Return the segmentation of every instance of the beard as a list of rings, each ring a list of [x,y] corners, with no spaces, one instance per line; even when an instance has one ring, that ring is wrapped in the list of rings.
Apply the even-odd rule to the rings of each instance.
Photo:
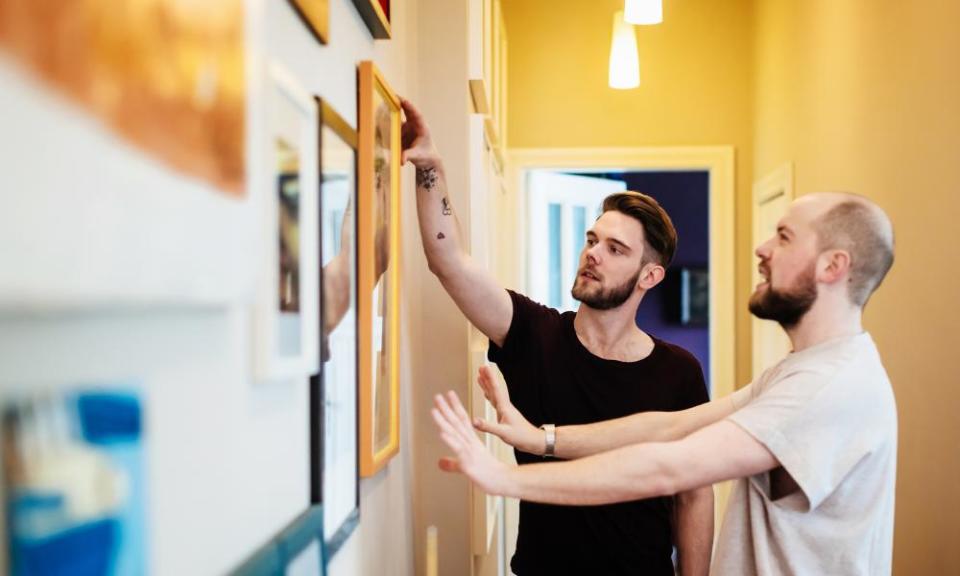
[[[787,289],[775,290],[769,280],[765,291],[756,290],[749,300],[749,311],[757,318],[776,321],[784,328],[790,328],[798,324],[815,302],[818,294],[815,276],[815,263],[811,263],[808,269],[799,276],[794,286]]]
[[[605,289],[598,287],[592,290],[581,283],[579,273],[571,292],[572,297],[591,308],[599,310],[607,310],[619,307],[630,298],[634,291],[639,277],[639,269],[634,276],[620,285]]]

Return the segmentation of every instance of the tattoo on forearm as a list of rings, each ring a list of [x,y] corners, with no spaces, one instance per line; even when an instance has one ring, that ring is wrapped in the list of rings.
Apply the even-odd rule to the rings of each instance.
[[[442,207],[443,205],[442,211],[443,215],[448,216],[452,214],[452,208],[447,197],[442,197]]]
[[[429,191],[435,189],[438,179],[436,169],[432,167],[417,169],[416,173],[417,186]]]
[[[445,237],[445,235],[441,232],[437,234],[437,239],[440,240],[444,239]]]

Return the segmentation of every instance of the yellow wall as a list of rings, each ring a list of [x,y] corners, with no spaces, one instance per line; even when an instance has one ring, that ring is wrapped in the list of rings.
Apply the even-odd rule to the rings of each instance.
[[[738,201],[736,254],[750,253],[750,207],[753,153],[752,144],[752,0],[664,2],[665,22],[659,26],[637,28],[637,38],[641,64],[641,87],[624,92],[607,87],[607,68],[614,11],[623,8],[623,0],[505,0],[504,7],[510,42],[508,96],[509,115],[508,138],[511,148],[569,147],[731,145],[735,147]],[[750,374],[749,318],[746,311],[751,261],[743,260],[737,265],[737,382],[746,383]],[[735,337],[734,327],[729,328],[730,337]]]
[[[896,574],[960,574],[960,388],[960,367],[956,362],[956,333],[960,307],[956,297],[960,276],[954,226],[960,210],[960,37],[956,33],[960,3],[929,0],[906,2],[863,0],[797,0],[757,3],[756,25],[755,174],[757,178],[784,161],[794,161],[798,194],[827,189],[844,189],[870,196],[890,212],[897,236],[897,263],[866,311],[866,325],[878,344],[896,392],[900,421],[900,438],[894,567]]]
[[[905,2],[866,0],[782,0],[719,2],[692,0],[665,2],[665,23],[658,27],[637,29],[643,85],[637,90],[618,92],[605,87],[612,13],[623,4],[617,0],[504,0],[511,45],[509,68],[510,147],[575,147],[733,144],[737,151],[737,376],[742,384],[750,373],[749,319],[745,308],[753,262],[750,232],[751,184],[782,163],[794,162],[797,194],[828,189],[850,190],[872,197],[892,214],[897,234],[897,261],[887,281],[868,307],[865,324],[878,343],[896,390],[900,417],[900,456],[894,563],[897,574],[960,574],[960,447],[960,367],[952,361],[960,305],[954,296],[960,283],[960,262],[951,233],[960,205],[960,39],[954,28],[960,20],[960,4],[924,0]]]

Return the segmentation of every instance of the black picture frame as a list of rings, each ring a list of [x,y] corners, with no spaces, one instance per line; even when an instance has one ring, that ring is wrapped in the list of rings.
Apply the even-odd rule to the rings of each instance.
[[[310,378],[310,408],[311,502],[315,505],[323,503],[330,497],[323,490],[325,474],[329,472],[325,466],[327,451],[325,447],[330,431],[326,429],[327,410],[331,371],[328,363],[331,359],[326,323],[327,317],[325,287],[326,266],[319,267],[321,294],[320,315],[318,315],[321,370]],[[349,268],[352,275],[353,302],[356,303],[357,251],[356,231],[358,222],[356,209],[358,138],[357,132],[323,99],[315,97],[318,114],[318,140],[319,189],[318,216],[320,223],[317,236],[318,250],[322,264],[324,256],[324,229],[332,224],[325,221],[326,201],[323,185],[326,171],[323,160],[325,147],[330,145],[324,141],[331,133],[353,150],[352,183],[349,193],[348,208],[344,211],[343,222],[353,227],[353,239],[351,243],[352,261]],[[353,455],[354,507],[332,534],[324,539],[325,559],[331,559],[359,524],[360,510],[360,469],[359,450],[355,449]],[[353,411],[355,424],[351,430],[356,446],[359,435],[359,327],[354,313],[353,372]],[[331,512],[329,502],[325,512]]]
[[[391,14],[393,7],[392,3],[399,0],[388,0],[387,5],[387,10],[385,11],[378,0],[352,0],[369,31],[374,39],[390,39],[392,34],[391,18]]]
[[[663,283],[663,316],[667,322],[681,326],[698,327],[709,326],[709,297],[710,283],[708,266],[678,266],[669,269]]]

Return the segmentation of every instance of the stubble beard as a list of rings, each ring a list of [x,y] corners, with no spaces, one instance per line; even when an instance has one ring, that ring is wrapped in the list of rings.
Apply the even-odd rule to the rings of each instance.
[[[619,285],[605,289],[599,286],[594,289],[590,289],[585,281],[581,281],[581,270],[571,290],[571,294],[574,299],[591,308],[598,310],[608,310],[617,308],[625,303],[634,292],[639,276],[639,271],[631,278]]]

